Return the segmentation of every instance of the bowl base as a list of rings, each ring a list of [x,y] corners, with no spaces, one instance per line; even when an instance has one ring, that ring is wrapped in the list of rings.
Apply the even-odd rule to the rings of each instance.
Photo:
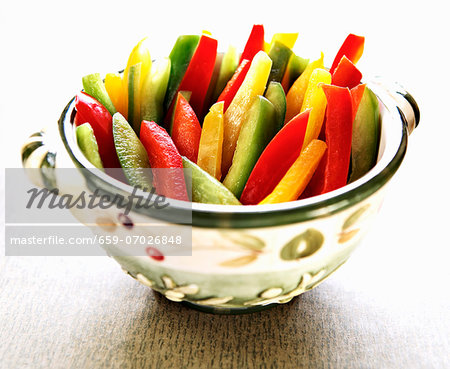
[[[262,306],[237,307],[232,307],[208,306],[185,301],[180,302],[185,306],[199,311],[208,313],[212,314],[225,315],[238,315],[257,312],[270,309],[276,306],[278,306],[281,304],[274,303]]]

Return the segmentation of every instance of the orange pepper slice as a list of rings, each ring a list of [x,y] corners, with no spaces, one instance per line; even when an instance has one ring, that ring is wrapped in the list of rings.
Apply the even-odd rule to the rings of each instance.
[[[298,158],[292,165],[272,192],[263,200],[259,204],[261,205],[285,202],[297,200],[306,187],[319,164],[327,148],[326,143],[320,140],[312,140],[308,146],[303,150]]]
[[[286,96],[286,110],[285,123],[289,122],[293,117],[300,113],[302,106],[307,87],[309,82],[310,77],[314,69],[319,68],[324,68],[324,62],[323,64],[324,55],[322,52],[320,59],[310,62],[303,72],[297,79],[289,90]]]

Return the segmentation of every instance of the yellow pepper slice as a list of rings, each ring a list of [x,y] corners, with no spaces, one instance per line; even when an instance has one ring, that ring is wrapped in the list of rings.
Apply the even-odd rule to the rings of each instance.
[[[148,43],[147,38],[144,38],[134,47],[128,59],[127,65],[124,71],[123,80],[124,106],[124,110],[128,112],[128,86],[129,82],[128,80],[129,70],[131,66],[141,63],[140,77],[139,84],[139,92],[151,69],[152,61],[151,56],[148,47]],[[136,96],[136,101],[140,100],[138,96]],[[139,110],[135,108],[136,112]]]
[[[105,77],[105,87],[117,111],[119,111],[126,119],[127,113],[124,108],[124,96],[122,76],[116,73],[108,73]]]
[[[264,46],[264,51],[268,52],[275,42],[276,41],[283,43],[283,44],[291,49],[293,49],[294,46],[297,40],[299,34],[297,33],[275,33],[272,38],[271,42],[269,43],[265,43]]]
[[[309,63],[301,75],[297,79],[289,90],[286,96],[286,103],[287,105],[286,110],[285,123],[289,122],[293,117],[300,113],[303,101],[310,77],[314,69],[320,68],[324,69],[324,62],[323,64],[324,55],[325,54],[321,53],[321,57],[313,62]]]
[[[300,155],[292,165],[272,192],[263,200],[258,204],[272,204],[297,200],[306,187],[320,162],[327,148],[326,143],[320,140],[312,140],[308,146],[302,151]]]
[[[268,55],[263,51],[259,51],[252,60],[251,65],[241,86],[224,114],[224,136],[222,158],[222,174],[226,174],[231,164],[240,130],[242,124],[248,111],[254,100],[259,95],[263,95],[272,66],[272,61]]]
[[[224,101],[213,104],[204,119],[200,141],[197,163],[201,168],[220,181],[221,177],[222,146],[223,142],[223,117]]]
[[[326,69],[317,68],[312,73],[309,80],[302,106],[301,111],[302,112],[308,109],[311,109],[308,121],[302,148],[303,150],[313,139],[317,139],[320,133],[324,117],[327,104],[327,100],[322,88],[322,84],[331,84],[331,75]]]

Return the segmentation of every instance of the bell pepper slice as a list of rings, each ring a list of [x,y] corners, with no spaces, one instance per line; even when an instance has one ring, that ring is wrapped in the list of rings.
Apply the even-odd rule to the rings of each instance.
[[[353,182],[361,177],[366,173],[376,164],[378,152],[380,132],[380,115],[378,99],[374,93],[366,86],[364,92],[359,104],[355,118],[353,122],[352,144],[351,149],[351,172],[349,178],[349,182]],[[353,98],[353,92],[358,92],[351,90]],[[356,95],[353,101],[358,98]]]
[[[245,119],[247,112],[257,96],[263,94],[266,87],[272,64],[271,60],[265,52],[261,51],[254,57],[249,69],[243,82],[224,115],[224,139],[222,157],[222,175],[226,174],[231,165],[238,138],[242,123]]]
[[[338,86],[343,87],[347,87],[351,89],[359,84],[362,78],[362,74],[350,60],[344,55],[336,68],[333,73],[332,78],[332,84]]]
[[[280,83],[276,82],[270,82],[267,88],[264,96],[273,104],[275,109],[276,131],[277,132],[283,127],[284,123],[285,116],[286,110],[286,97],[283,89]]]
[[[136,133],[139,133],[141,121],[140,116],[140,84],[142,64],[138,63],[133,65],[129,67],[128,74],[128,120]]]
[[[141,120],[153,121],[161,125],[163,124],[164,113],[163,108],[163,104],[170,74],[171,64],[170,59],[166,58],[156,60],[152,67],[151,71],[144,82],[140,97],[141,99],[140,106],[141,104]]]
[[[181,168],[183,168],[183,161],[173,141],[165,129],[156,123],[143,120],[141,126],[140,139],[147,152],[151,168],[158,168],[175,169],[172,171],[154,171],[154,183],[156,188],[156,192],[169,198],[188,201],[185,179]]]
[[[179,103],[178,99],[179,101],[180,96],[184,97],[184,98],[188,103],[190,100],[190,98],[192,93],[189,91],[179,91],[175,100],[174,106],[177,106]],[[175,114],[175,109],[172,109],[172,113],[170,118],[169,127],[169,132],[168,130],[169,135],[172,135],[173,129],[173,125]]]
[[[256,205],[272,192],[275,187],[280,181],[294,162],[300,155],[310,111],[300,113],[284,126],[269,143],[259,158],[252,171],[241,195],[240,200],[244,205]]]
[[[128,113],[129,95],[130,90],[129,77],[129,72],[131,67],[140,63],[141,63],[140,71],[138,80],[132,82],[137,84],[135,88],[137,94],[132,97],[137,98],[142,85],[151,69],[152,61],[150,53],[147,45],[148,43],[147,38],[144,38],[134,47],[129,56],[126,68],[125,68],[123,77],[124,103],[124,108]],[[137,107],[133,107],[133,112],[138,112]],[[126,118],[132,123],[129,116]],[[137,122],[140,124],[140,121]]]
[[[352,121],[354,122],[359,105],[365,90],[365,84],[361,84],[351,89],[352,103]],[[325,140],[325,132],[326,120],[324,120],[319,137],[320,138],[324,140]]]
[[[197,162],[200,139],[202,129],[195,113],[189,102],[185,99],[180,92],[177,99],[177,104],[174,111],[174,120],[171,135],[174,143],[178,150],[181,156],[185,156],[190,160],[196,163]]]
[[[125,101],[123,86],[123,82],[122,75],[115,73],[108,73],[105,77],[105,87],[109,96],[110,96],[111,100],[117,111],[121,113],[127,119],[127,112],[124,105]]]
[[[324,119],[327,103],[327,99],[321,86],[324,84],[330,84],[332,78],[329,72],[320,68],[316,68],[311,74],[307,89],[306,90],[302,106],[301,111],[311,109],[305,137],[302,148],[304,148],[314,139],[318,139]]]
[[[287,107],[285,121],[286,122],[290,121],[293,117],[300,113],[303,101],[310,77],[314,69],[320,68],[324,69],[323,59],[324,61],[324,55],[325,54],[321,53],[321,57],[318,59],[309,63],[301,75],[297,79],[289,90],[286,96]]]
[[[111,115],[115,114],[117,111],[106,89],[103,81],[101,78],[99,73],[93,73],[83,77],[82,80],[83,87],[86,93],[93,97],[103,105],[109,111]]]
[[[218,97],[217,101],[224,101],[224,111],[226,111],[231,103],[233,99],[243,82],[252,62],[245,58],[240,64],[236,70],[232,77],[228,82],[222,92]]]
[[[350,89],[332,85],[322,85],[327,101],[325,136],[328,149],[324,157],[312,179],[306,191],[308,197],[329,192],[344,186],[347,182],[351,151],[352,141],[352,99]]]
[[[149,169],[150,167],[149,159],[146,151],[144,147],[131,126],[120,113],[113,114],[113,133],[115,148],[123,171],[127,180],[130,185],[137,186],[146,191],[150,191],[152,187],[152,176]]]
[[[297,55],[293,54],[290,59],[287,66],[283,77],[281,83],[286,94],[287,94],[290,88],[294,82],[303,72],[309,63],[309,59],[305,59]]]
[[[261,205],[278,203],[292,201],[296,200],[304,190],[311,179],[327,149],[327,145],[323,141],[317,140],[312,140],[308,146],[304,149],[275,188],[266,198],[259,203]]]
[[[366,84],[359,84],[358,86],[354,87],[351,89],[352,103],[352,120],[354,121],[361,101],[364,93],[365,92]]]
[[[198,46],[191,60],[184,76],[177,91],[191,91],[192,93],[190,102],[193,109],[198,116],[202,116],[204,102],[211,78],[214,69],[217,52],[217,40],[207,35],[203,34],[200,39]]]
[[[130,67],[139,63],[143,64],[142,65],[141,70],[141,74],[142,78],[139,82],[143,83],[151,69],[152,64],[152,60],[148,46],[148,41],[147,37],[138,42],[138,43],[133,49],[130,55],[128,60],[127,65],[124,71],[124,77],[127,77],[128,73]]]
[[[164,110],[168,110],[177,94],[178,88],[190,62],[200,40],[200,36],[196,35],[183,35],[178,37],[169,56],[171,63],[171,67],[169,80],[164,103]]]
[[[222,63],[224,56],[222,53],[217,53],[213,70],[212,74],[207,91],[205,97],[203,105],[203,110],[200,116],[200,120],[204,119],[204,116],[208,113],[209,109],[214,102],[216,102],[216,98],[213,99],[213,95],[219,76],[219,74]]]
[[[75,101],[75,106],[77,113],[75,117],[75,125],[78,126],[87,122],[91,125],[97,140],[100,156],[105,168],[119,168],[120,164],[115,150],[112,127],[112,117],[108,110],[99,102],[89,95],[83,92],[79,92],[76,96]]]
[[[269,52],[269,56],[273,62],[271,72],[269,76],[269,81],[281,82],[282,79],[289,61],[293,53],[291,49],[279,41],[275,41],[272,46]]]
[[[275,42],[280,42],[288,47],[288,48],[293,49],[298,38],[299,33],[275,33],[272,37],[272,39],[270,43],[266,45],[265,46],[264,51],[269,52]]]
[[[329,72],[333,74],[339,63],[344,55],[354,64],[356,64],[362,56],[364,48],[364,44],[365,38],[361,36],[358,36],[353,34],[349,34],[341,46],[335,57]]]
[[[141,127],[140,138],[148,154],[151,167],[154,168],[183,168],[182,163],[181,156],[171,138],[165,130],[155,122],[143,121]]]
[[[219,72],[218,78],[214,87],[214,91],[212,97],[212,101],[216,101],[221,94],[228,82],[233,76],[237,69],[239,65],[239,56],[235,47],[229,44],[227,51],[223,57]]]
[[[223,114],[224,102],[218,102],[211,107],[209,113],[205,116],[201,133],[198,155],[197,165],[200,167],[212,176],[219,180],[221,179],[222,143],[223,145]]]
[[[190,174],[186,173],[186,177],[190,176],[192,189],[192,202],[215,204],[226,205],[242,205],[231,192],[219,181],[190,160],[184,157],[182,157],[184,168],[192,170]]]
[[[103,164],[100,157],[98,149],[98,145],[92,128],[89,123],[84,123],[76,128],[76,136],[78,145],[80,149],[89,161],[97,168],[103,168]]]
[[[235,196],[239,198],[251,173],[251,172],[259,157],[276,132],[277,124],[275,117],[275,109],[272,103],[262,96],[257,96],[249,110],[242,125],[230,169],[223,182],[223,183]]]
[[[239,64],[245,59],[252,61],[255,55],[260,51],[264,50],[264,29],[263,25],[253,25],[252,30],[247,41],[243,51],[239,60]]]

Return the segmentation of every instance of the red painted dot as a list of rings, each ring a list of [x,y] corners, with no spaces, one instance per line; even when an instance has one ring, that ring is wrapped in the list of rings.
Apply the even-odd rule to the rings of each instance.
[[[121,223],[124,227],[129,229],[133,228],[134,225],[131,219],[131,218],[126,215],[122,213],[121,212],[118,216],[118,218]]]
[[[157,261],[163,261],[164,259],[164,255],[157,249],[153,247],[150,247],[146,248],[147,255],[151,258]]]

